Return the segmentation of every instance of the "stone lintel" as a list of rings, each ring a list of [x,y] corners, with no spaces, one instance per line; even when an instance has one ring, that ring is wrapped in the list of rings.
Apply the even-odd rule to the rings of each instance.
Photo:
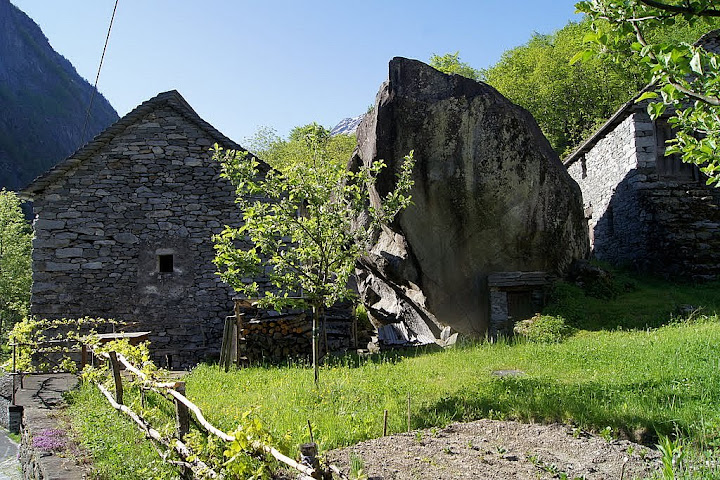
[[[527,286],[541,286],[550,284],[555,280],[554,276],[546,272],[538,271],[531,272],[516,271],[512,272],[499,272],[488,275],[488,284],[490,288],[514,287]]]

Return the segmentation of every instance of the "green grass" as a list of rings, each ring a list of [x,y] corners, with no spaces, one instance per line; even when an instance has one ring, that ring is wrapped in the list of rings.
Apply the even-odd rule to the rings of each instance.
[[[93,479],[138,479],[142,478],[161,479],[177,478],[177,470],[161,461],[159,455],[133,422],[110,406],[106,399],[93,384],[83,384],[80,389],[72,392],[67,399],[70,406],[67,412],[71,422],[72,428],[82,447],[91,453],[93,461]],[[137,396],[128,391],[125,403],[133,405],[137,412]]]
[[[187,378],[187,392],[213,422],[227,430],[233,429],[241,413],[252,407],[275,436],[289,434],[294,445],[308,440],[307,419],[313,423],[315,438],[324,449],[344,446],[381,435],[383,410],[389,410],[389,431],[396,432],[407,430],[407,394],[411,396],[412,429],[483,418],[514,419],[527,421],[572,423],[580,428],[599,431],[609,426],[613,432],[648,442],[654,441],[655,435],[680,433],[697,441],[716,441],[715,437],[704,438],[705,433],[720,426],[720,410],[716,407],[720,400],[720,324],[713,322],[676,325],[649,331],[583,332],[560,344],[484,344],[410,357],[347,359],[321,369],[320,388],[314,389],[311,370],[297,366],[274,368],[252,368],[225,373],[212,366],[199,366]],[[527,374],[521,377],[497,378],[491,371],[517,368]]]
[[[613,286],[618,293],[614,298],[605,298],[586,295],[581,288],[571,284],[559,284],[552,298],[553,302],[545,309],[545,313],[561,315],[578,328],[586,330],[605,330],[618,328],[633,329],[655,328],[664,325],[671,319],[685,316],[678,310],[682,306],[691,306],[700,309],[699,314],[710,315],[720,314],[720,282],[710,282],[702,284],[684,284],[670,283],[659,278],[645,277],[640,280],[619,272],[613,272]]]
[[[625,437],[653,446],[665,434],[687,445],[688,456],[701,463],[708,458],[715,462],[714,448],[720,447],[720,322],[720,284],[676,285],[654,279],[633,280],[617,275],[618,292],[611,298],[597,299],[565,284],[548,310],[564,316],[580,331],[561,343],[527,343],[467,344],[439,352],[418,350],[367,357],[348,356],[321,367],[319,388],[314,388],[312,370],[304,365],[260,366],[225,373],[215,366],[201,364],[186,377],[187,396],[200,406],[210,421],[227,432],[235,429],[243,413],[252,409],[275,438],[275,444],[294,453],[298,444],[309,441],[308,419],[321,450],[350,445],[382,434],[383,410],[389,410],[389,433],[407,431],[407,397],[411,398],[411,428],[440,427],[452,422],[485,418],[568,423],[583,429]],[[108,406],[95,388],[83,388],[73,396],[72,415],[76,428],[92,451],[99,478],[127,478],[168,475],[158,464],[157,454],[148,447],[138,450],[142,437],[132,425]],[[160,423],[171,421],[171,409],[150,408],[150,415]],[[702,308],[702,314],[691,314],[689,320],[678,313],[678,306],[687,304]],[[526,374],[518,377],[496,377],[493,370],[518,369]],[[689,478],[720,478],[706,472]]]

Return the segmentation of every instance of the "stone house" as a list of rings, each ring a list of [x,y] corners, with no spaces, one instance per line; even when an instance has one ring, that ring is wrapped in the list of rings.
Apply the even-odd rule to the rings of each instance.
[[[618,110],[608,121],[563,162],[569,173],[581,187],[593,255],[596,259],[666,276],[699,279],[716,279],[720,271],[720,189],[706,185],[706,180],[696,166],[683,163],[678,156],[665,156],[665,141],[674,134],[665,117],[652,121],[646,110],[647,101],[636,103],[639,94]],[[720,53],[720,31],[712,31],[697,41],[708,50]]]
[[[229,149],[243,149],[201,118],[177,91],[168,91],[148,100],[123,117],[74,154],[37,179],[21,193],[33,203],[35,236],[33,248],[33,279],[31,314],[41,318],[76,318],[84,316],[111,318],[126,322],[129,330],[150,331],[151,349],[155,360],[164,365],[167,358],[172,367],[184,367],[217,355],[220,347],[224,318],[233,311],[232,291],[215,273],[212,235],[220,232],[224,225],[238,226],[243,219],[235,203],[234,187],[220,176],[220,165],[211,159],[210,147],[215,143]]]

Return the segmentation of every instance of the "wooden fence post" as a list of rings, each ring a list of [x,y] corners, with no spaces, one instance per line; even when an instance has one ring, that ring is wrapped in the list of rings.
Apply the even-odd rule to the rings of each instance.
[[[408,392],[407,399],[407,431],[410,432],[411,430],[411,396],[410,392]]]
[[[300,453],[301,459],[300,463],[309,467],[314,470],[312,477],[318,479],[322,479],[322,472],[320,468],[319,460],[317,457],[318,451],[317,444],[313,442],[309,443],[305,443],[300,445]]]
[[[116,352],[112,351],[114,352],[109,352],[109,356],[115,385],[115,399],[118,404],[123,405],[123,391],[122,380],[120,372],[120,368]]]
[[[189,421],[190,419],[189,410],[187,406],[176,398],[174,400],[176,416],[176,421],[177,435],[180,440],[189,432]],[[177,382],[175,389],[179,394],[185,395],[185,382]]]

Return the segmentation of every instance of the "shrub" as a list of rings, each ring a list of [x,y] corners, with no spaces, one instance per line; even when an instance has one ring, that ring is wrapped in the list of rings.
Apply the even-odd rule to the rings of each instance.
[[[543,310],[544,314],[565,318],[568,322],[574,326],[578,326],[584,322],[586,318],[586,297],[582,288],[574,284],[560,281],[554,284],[547,306]]]
[[[89,344],[96,343],[97,339],[96,334],[99,329],[107,329],[112,325],[119,325],[123,324],[112,319],[92,318],[86,317],[75,319],[62,319],[50,320],[28,317],[14,325],[8,336],[10,346],[14,343],[16,348],[14,358],[9,360],[5,366],[12,368],[14,362],[15,371],[30,372],[75,371],[77,366],[74,359],[73,354],[77,357],[82,344]]]
[[[539,343],[556,343],[560,342],[573,333],[573,329],[568,325],[563,317],[547,315],[537,314],[534,317],[517,323],[514,328],[515,334],[529,341]]]

